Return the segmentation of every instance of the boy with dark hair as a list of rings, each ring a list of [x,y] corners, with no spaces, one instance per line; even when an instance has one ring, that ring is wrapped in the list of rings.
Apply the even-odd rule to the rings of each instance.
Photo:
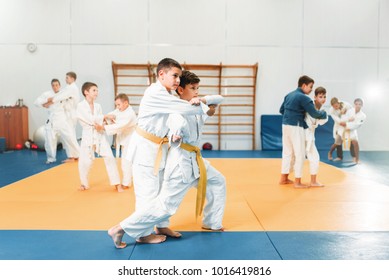
[[[160,198],[165,202],[165,206],[170,213],[175,213],[184,196],[191,186],[197,186],[196,213],[197,216],[201,215],[206,198],[207,202],[204,209],[202,229],[217,231],[223,231],[222,221],[224,213],[226,194],[226,184],[224,176],[218,171],[206,160],[202,158],[199,146],[204,125],[207,118],[215,113],[215,107],[223,101],[223,97],[219,95],[211,95],[205,97],[211,110],[206,114],[198,115],[188,115],[172,114],[169,116],[168,123],[172,144],[167,157],[163,184]],[[175,90],[182,100],[190,101],[193,98],[198,97],[200,80],[197,75],[189,71],[184,70],[181,77],[180,86]]]
[[[286,95],[280,109],[280,113],[283,115],[282,120],[282,141],[283,145],[282,154],[282,166],[280,184],[289,184],[294,183],[288,177],[291,169],[291,165],[293,158],[295,159],[294,168],[295,175],[294,188],[304,188],[309,187],[301,182],[302,172],[305,156],[305,134],[304,129],[308,127],[305,121],[305,113],[307,113],[314,118],[321,119],[325,119],[327,115],[324,111],[320,112],[316,110],[311,99],[308,96],[312,90],[314,80],[306,75],[299,77],[298,84],[298,88]]]

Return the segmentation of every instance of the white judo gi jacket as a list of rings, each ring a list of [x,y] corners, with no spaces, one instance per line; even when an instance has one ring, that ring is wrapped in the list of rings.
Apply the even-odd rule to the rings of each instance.
[[[365,122],[366,118],[366,115],[361,109],[357,114],[354,108],[348,110],[344,116],[342,116],[342,121],[346,122],[346,127],[340,126],[338,132],[340,135],[344,135],[345,139],[348,140],[358,140],[357,129]]]
[[[205,113],[208,111],[208,107],[202,103],[200,106],[195,106],[191,105],[186,101],[180,99],[169,92],[166,89],[158,80],[157,82],[150,85],[150,86],[145,92],[140,104],[138,115],[138,127],[154,135],[162,138],[168,135],[168,129],[166,123],[170,113],[189,114],[193,115]],[[150,167],[154,166],[154,161],[157,155],[157,151],[158,145],[144,138],[135,132],[131,139],[131,143],[129,146],[129,151],[127,156],[129,160],[133,160],[133,163],[139,164]],[[165,164],[167,148],[164,144],[164,155],[159,168],[164,169]]]
[[[306,150],[308,153],[311,149],[312,145],[316,146],[315,143],[315,132],[316,128],[320,125],[324,125],[328,120],[328,116],[324,119],[316,119],[312,117],[307,113],[306,112],[305,121],[307,123],[308,127],[309,128],[305,129],[306,143]]]
[[[333,107],[330,107],[329,112],[328,112],[332,118],[334,122],[333,131],[333,135],[334,139],[337,139],[337,135],[338,136],[342,137],[342,133],[339,134],[338,131],[341,126],[340,125],[341,120],[342,116],[341,111],[340,109],[335,110]],[[348,110],[353,108],[351,104],[348,103],[343,101],[338,101],[341,103],[343,103],[343,109],[347,110],[345,111],[347,112]],[[335,143],[339,145],[342,143]]]
[[[101,105],[97,103],[94,103],[94,111],[92,112],[90,107],[87,101],[83,100],[78,104],[77,109],[77,117],[82,128],[82,132],[81,147],[87,147],[91,150],[93,146],[95,146],[95,150],[97,154],[99,154],[103,143],[107,141],[105,135],[97,131],[94,126],[96,124],[102,125],[104,118],[102,111]]]
[[[64,107],[65,111],[66,112],[74,127],[76,127],[75,126],[77,122],[77,114],[76,112],[78,103],[80,102],[80,92],[75,82],[71,84],[66,86],[64,90],[61,91],[61,94],[55,96],[53,100],[54,103],[63,101],[62,102],[64,103]]]
[[[131,137],[134,131],[136,126],[137,120],[136,114],[131,106],[127,106],[129,107],[123,111],[116,109],[106,115],[113,115],[116,117],[114,122],[106,125],[104,127],[107,135],[116,135],[116,157],[118,157],[119,149],[120,151],[120,146],[127,148]]]
[[[138,127],[147,132],[161,138],[167,136],[168,130],[166,123],[170,113],[189,114],[200,114],[205,113],[210,109],[206,105],[194,106],[184,100],[182,100],[167,91],[165,87],[158,81],[149,86],[146,90],[139,106],[138,119]],[[135,131],[131,138],[126,158],[132,162],[133,166],[134,189],[136,198],[136,208],[141,207],[151,199],[158,195],[162,183],[168,145],[163,145],[162,158],[159,167],[159,174],[154,175],[154,167],[157,156],[159,145],[141,136]]]
[[[171,139],[172,135],[178,135],[182,137],[180,143],[171,143],[171,147],[168,154],[168,162],[166,163],[165,170],[164,180],[168,180],[171,174],[176,167],[179,166],[183,178],[183,182],[188,183],[199,178],[199,168],[196,159],[196,154],[179,148],[179,144],[182,142],[199,147],[203,128],[205,122],[208,118],[208,114],[196,115],[188,115],[184,116],[179,114],[170,114],[167,124],[169,128],[169,139]],[[219,95],[211,95],[205,97],[207,101],[207,104],[219,104],[223,102],[223,97]],[[207,160],[203,159],[207,169],[210,163]]]
[[[132,163],[127,159],[127,155],[128,147],[131,137],[135,129],[137,121],[137,118],[135,113],[131,106],[130,106],[123,111],[120,111],[117,109],[107,115],[116,115],[115,122],[105,125],[104,128],[107,135],[116,135],[116,158],[119,158],[120,150],[122,151],[121,158],[121,166],[123,175],[122,184],[124,186],[128,186],[132,185]]]
[[[60,92],[56,93],[53,93],[55,92],[51,90],[43,93],[35,100],[34,105],[41,107],[47,110],[48,114],[48,120],[51,122],[58,122],[66,120],[66,117],[64,108],[64,104],[60,102],[56,102],[52,104],[47,108],[43,107],[43,105],[47,102],[49,98],[53,98],[60,94]]]

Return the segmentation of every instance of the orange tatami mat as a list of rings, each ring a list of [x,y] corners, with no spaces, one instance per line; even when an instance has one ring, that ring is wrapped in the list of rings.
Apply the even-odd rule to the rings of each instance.
[[[210,159],[211,164],[224,174],[227,180],[227,204],[223,223],[227,231],[383,231],[389,231],[389,187],[370,181],[323,163],[320,163],[319,180],[327,186],[322,188],[294,189],[292,185],[282,186],[278,185],[281,159],[224,159]],[[96,159],[90,174],[91,189],[83,192],[78,190],[79,183],[77,163],[63,164],[0,189],[0,229],[36,229],[59,230],[104,230],[117,223],[134,211],[134,196],[132,188],[122,193],[118,193],[110,186],[102,159]],[[192,189],[185,198],[178,212],[171,220],[172,229],[194,231],[200,230],[201,219],[196,220],[194,215],[196,190]],[[308,163],[306,163],[303,181],[309,182]]]

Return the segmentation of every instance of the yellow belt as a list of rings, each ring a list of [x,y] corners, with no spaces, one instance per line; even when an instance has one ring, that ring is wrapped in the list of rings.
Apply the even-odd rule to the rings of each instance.
[[[343,133],[342,137],[343,139],[343,146],[346,150],[347,148],[350,149],[351,143],[350,136],[350,132],[346,130]]]
[[[157,175],[159,171],[159,168],[162,157],[162,145],[167,144],[168,144],[169,141],[167,137],[166,136],[162,138],[154,135],[138,127],[136,127],[136,131],[138,134],[154,143],[159,145],[157,155],[154,166],[154,175]]]
[[[180,147],[185,150],[189,152],[195,152],[196,154],[196,160],[199,167],[200,175],[197,189],[196,208],[196,216],[200,216],[202,214],[203,208],[205,201],[206,193],[207,175],[205,165],[201,155],[201,152],[199,148],[195,146],[185,143],[181,143]]]

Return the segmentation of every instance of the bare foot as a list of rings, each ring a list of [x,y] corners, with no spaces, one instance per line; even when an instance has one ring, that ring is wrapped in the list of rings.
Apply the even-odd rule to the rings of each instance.
[[[64,160],[63,159],[62,163],[68,163],[77,161],[77,158],[68,158]]]
[[[324,187],[324,184],[320,184],[322,183],[315,181],[317,182],[311,182],[309,186],[310,187]]]
[[[90,188],[83,185],[82,184],[79,188],[79,190],[84,191],[89,189]]]
[[[137,243],[141,243],[156,244],[161,243],[165,241],[167,236],[163,235],[150,234],[150,235],[142,237],[141,237],[135,241],[139,242]]]
[[[331,154],[332,153],[328,153],[328,160],[333,160],[333,158]]]
[[[343,159],[338,157],[333,160],[334,161],[343,161],[341,160]]]
[[[222,227],[218,229],[213,229],[209,227],[203,226],[202,225],[202,229],[211,231],[216,232],[224,232],[225,228],[224,230],[224,227]]]
[[[293,184],[294,182],[292,180],[288,179],[285,181],[282,180],[278,183],[281,185],[289,184]]]
[[[121,184],[117,184],[119,185],[115,185],[115,187],[118,193],[119,191],[119,193],[124,192],[124,190]]]
[[[309,188],[309,186],[301,183],[294,183],[294,188]]]
[[[174,238],[179,238],[183,235],[181,233],[174,231],[167,227],[163,228],[156,228],[156,234],[158,235],[162,235],[160,234],[164,235]]]
[[[132,186],[131,185],[125,186],[127,185],[122,185],[122,188],[124,189],[128,189]]]
[[[114,244],[116,248],[121,249],[125,248],[128,245],[124,242],[122,242],[123,234],[124,236],[124,230],[119,226],[121,225],[116,225],[108,230],[108,235],[110,235],[113,240]]]

